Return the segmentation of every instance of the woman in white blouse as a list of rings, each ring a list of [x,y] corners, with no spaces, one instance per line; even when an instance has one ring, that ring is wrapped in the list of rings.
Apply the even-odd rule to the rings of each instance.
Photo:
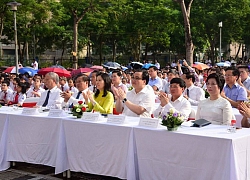
[[[224,77],[221,75],[213,73],[208,76],[206,82],[207,90],[210,96],[210,97],[206,99],[199,102],[196,115],[196,120],[199,119],[205,119],[209,121],[213,124],[222,125],[226,125],[230,123],[232,119],[232,108],[229,102],[229,101],[222,97],[221,96],[220,94],[223,89],[225,81]]]

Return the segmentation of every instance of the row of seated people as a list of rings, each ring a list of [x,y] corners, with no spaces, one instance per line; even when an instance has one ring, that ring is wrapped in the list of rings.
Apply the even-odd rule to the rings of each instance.
[[[84,100],[89,106],[89,108],[102,113],[108,114],[113,112],[114,103],[114,99],[116,99],[115,107],[117,111],[129,116],[139,116],[150,117],[152,113],[156,117],[169,111],[170,108],[174,108],[182,113],[187,119],[191,112],[191,103],[184,97],[183,92],[185,91],[186,85],[185,81],[180,78],[173,78],[170,82],[170,95],[163,92],[157,94],[161,105],[154,111],[155,103],[155,96],[153,88],[148,85],[149,75],[147,71],[143,70],[136,70],[132,77],[133,90],[126,93],[122,88],[113,87],[111,91],[111,80],[108,74],[104,73],[96,73],[96,90],[95,92],[88,90],[88,77],[85,75],[79,75],[75,80],[76,87],[79,92],[73,94],[69,91],[62,92],[60,88],[58,87],[59,79],[58,75],[52,72],[47,74],[44,79],[44,84],[48,89],[41,92],[41,96],[35,106],[45,106],[50,107],[55,104],[59,104],[63,106],[68,106],[76,104],[79,100]],[[209,120],[215,124],[226,124],[232,120],[232,110],[229,98],[227,97],[223,97],[223,90],[225,82],[224,77],[218,74],[212,74],[208,76],[206,85],[210,98],[202,100],[198,104],[196,119],[203,118]],[[17,87],[16,95],[12,95],[12,99],[10,98],[11,104],[15,104],[22,105],[19,101],[25,99],[25,92],[23,91],[22,84],[19,85]],[[231,76],[227,73],[225,77],[234,77],[233,70],[227,70],[226,72],[232,72]],[[15,98],[18,93],[20,98]],[[4,87],[2,83],[2,92],[4,92],[3,87]]]

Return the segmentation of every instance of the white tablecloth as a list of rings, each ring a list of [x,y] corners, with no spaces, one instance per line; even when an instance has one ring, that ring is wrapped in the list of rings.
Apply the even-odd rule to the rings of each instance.
[[[6,157],[6,148],[7,136],[6,138],[7,130],[7,115],[5,114],[0,113],[0,171],[5,170],[9,168],[10,164],[11,163],[7,162]]]
[[[98,123],[84,122],[81,120],[69,120],[63,120],[66,142],[69,165],[70,171],[79,171],[89,173],[117,177],[122,179],[135,180],[135,174],[134,155],[132,127],[125,126],[113,125],[105,123]]]
[[[15,161],[26,162],[36,164],[41,164],[50,166],[55,167],[55,172],[58,173],[62,172],[68,169],[67,164],[65,141],[64,134],[62,134],[62,118],[54,118],[34,116],[13,115],[9,115],[9,123],[7,139],[8,139],[7,146],[7,161]]]
[[[196,180],[225,180],[250,179],[249,166],[250,168],[250,129],[245,129],[237,130],[237,133],[232,134],[226,133],[226,127],[211,125],[203,128],[181,128],[176,132],[169,132],[163,129],[151,130],[140,128],[134,128],[135,139],[139,172],[139,178],[145,180],[160,179],[177,180],[189,179]]]

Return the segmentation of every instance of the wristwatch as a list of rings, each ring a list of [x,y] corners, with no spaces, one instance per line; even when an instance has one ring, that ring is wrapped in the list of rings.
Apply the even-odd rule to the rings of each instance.
[[[124,103],[128,100],[125,98],[121,101]]]

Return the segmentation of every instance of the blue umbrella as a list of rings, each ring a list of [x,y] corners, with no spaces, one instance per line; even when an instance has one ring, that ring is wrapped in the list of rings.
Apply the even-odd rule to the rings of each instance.
[[[215,64],[218,66],[227,67],[231,66],[230,65],[230,64],[224,62],[220,62]]]
[[[124,66],[121,66],[123,71],[127,70],[128,68]]]
[[[22,67],[24,68],[20,68],[19,71],[20,74],[26,74],[26,73],[30,75],[31,76],[35,76],[33,75],[37,74],[37,70],[32,69],[34,68],[28,67]]]
[[[144,64],[142,67],[142,69],[149,69],[149,67],[154,66],[156,65],[149,63],[148,64]]]
[[[102,65],[106,68],[120,69],[121,69],[121,65],[119,63],[113,62],[107,62]]]
[[[138,69],[142,68],[143,64],[139,62],[131,62],[130,65],[133,69]]]

